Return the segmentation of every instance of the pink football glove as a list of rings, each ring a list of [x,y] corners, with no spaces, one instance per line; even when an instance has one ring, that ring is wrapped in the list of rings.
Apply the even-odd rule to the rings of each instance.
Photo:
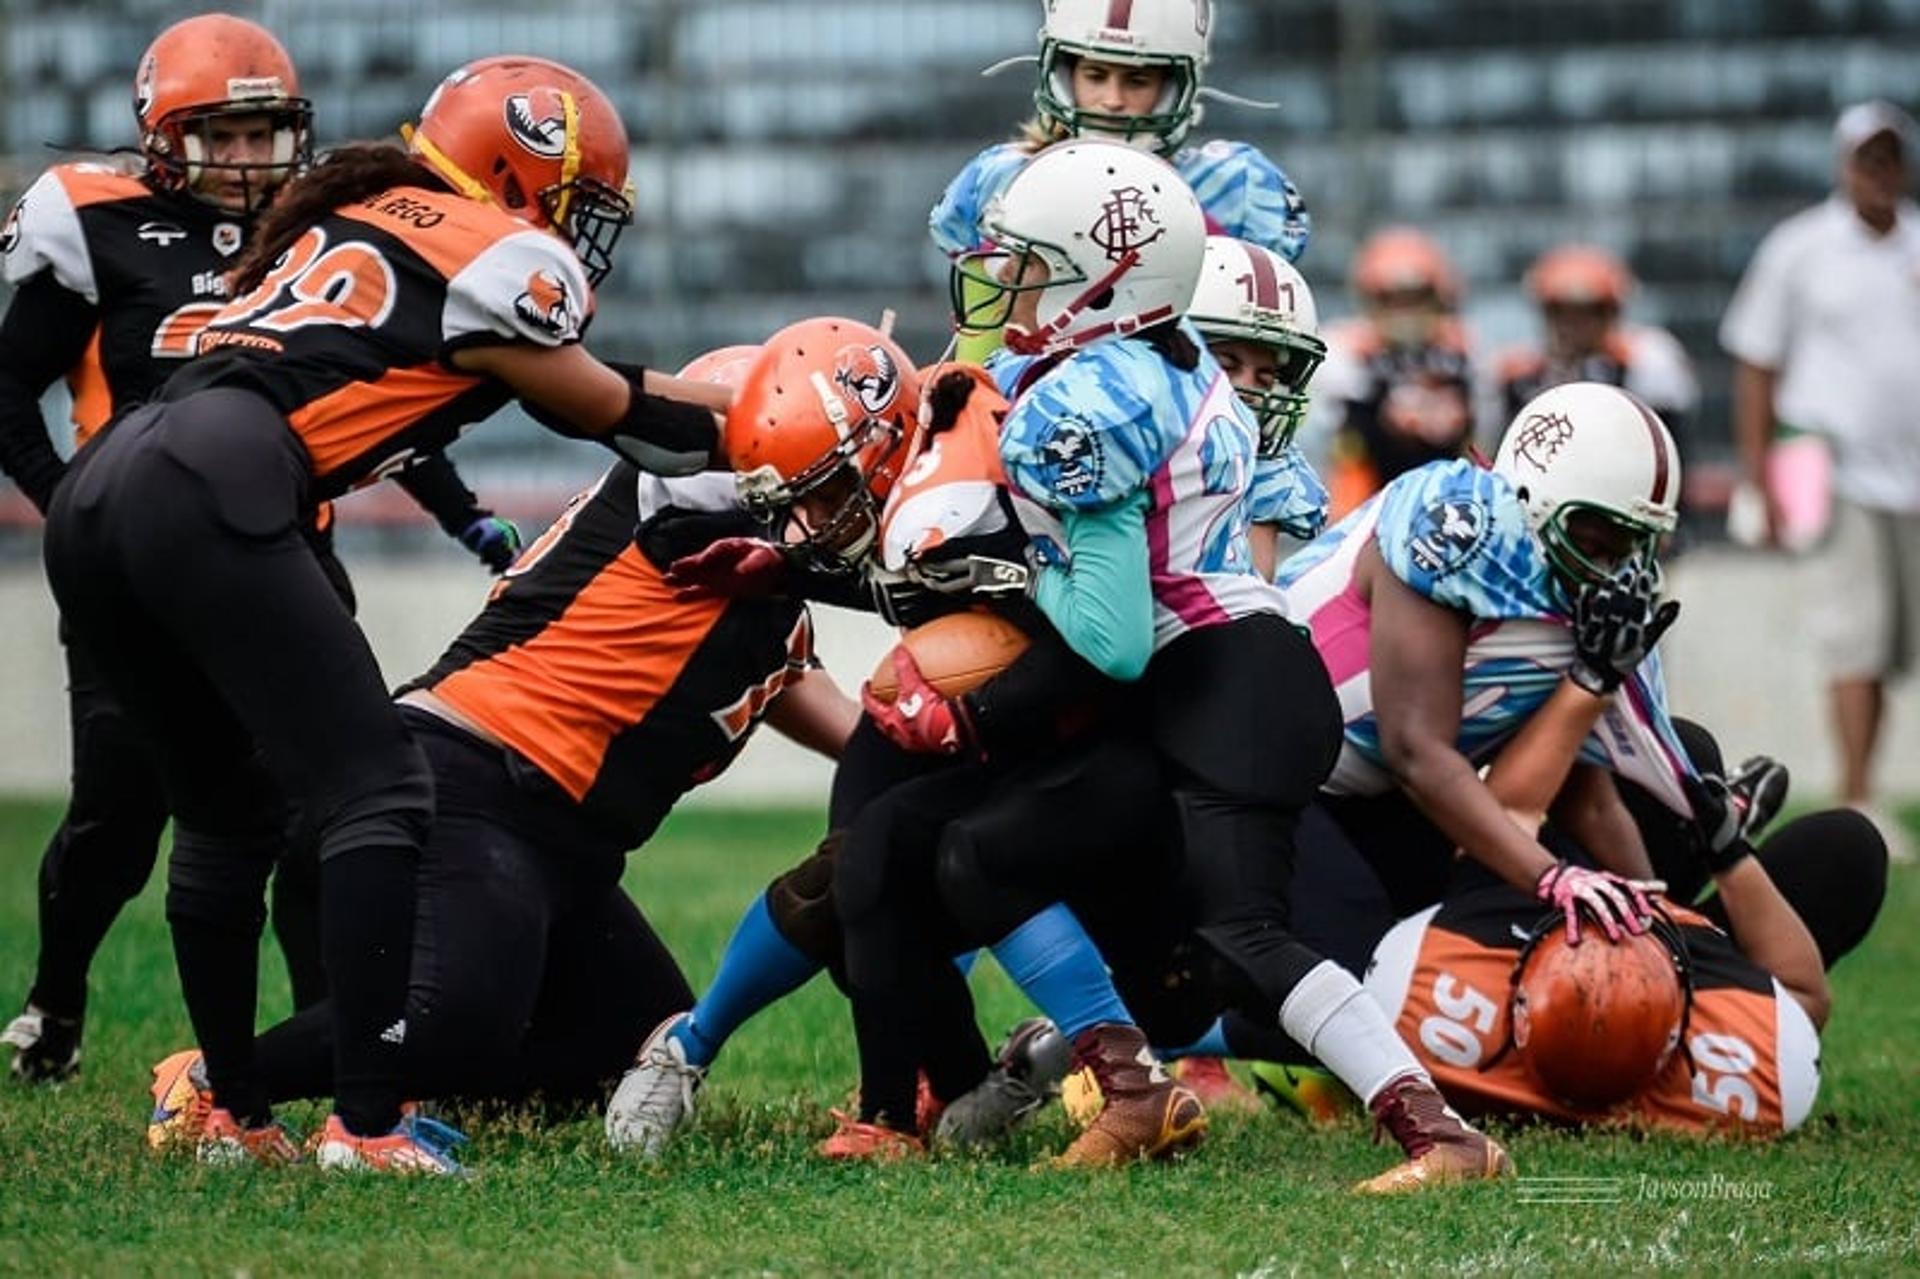
[[[1645,932],[1653,915],[1649,894],[1664,891],[1664,881],[1627,879],[1611,872],[1590,869],[1561,861],[1543,872],[1536,884],[1535,897],[1563,911],[1569,945],[1580,944],[1579,907],[1584,906],[1598,919],[1610,942],[1619,942],[1623,931],[1634,935]]]
[[[665,571],[664,581],[676,589],[676,597],[685,599],[716,597],[733,599],[762,598],[777,593],[785,583],[790,565],[781,547],[760,539],[745,537],[720,538],[700,551],[675,560]]]
[[[865,713],[892,743],[908,752],[954,756],[968,750],[975,744],[972,720],[962,699],[943,697],[924,677],[910,653],[903,647],[895,648],[892,659],[898,683],[898,694],[892,703],[883,702],[874,694],[870,682],[863,684],[861,696]]]

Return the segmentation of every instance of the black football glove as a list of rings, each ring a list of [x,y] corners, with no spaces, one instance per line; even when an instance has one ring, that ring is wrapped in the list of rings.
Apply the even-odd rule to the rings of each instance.
[[[1641,564],[1629,564],[1609,579],[1585,586],[1574,601],[1572,618],[1576,657],[1568,675],[1578,686],[1597,696],[1609,696],[1632,674],[1679,615],[1679,601],[1660,601],[1658,573]]]

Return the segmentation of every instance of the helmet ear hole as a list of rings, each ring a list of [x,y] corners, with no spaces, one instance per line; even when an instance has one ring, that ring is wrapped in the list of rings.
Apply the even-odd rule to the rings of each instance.
[[[1104,310],[1112,305],[1115,297],[1114,290],[1110,288],[1103,291],[1088,303],[1088,310],[1099,311]]]

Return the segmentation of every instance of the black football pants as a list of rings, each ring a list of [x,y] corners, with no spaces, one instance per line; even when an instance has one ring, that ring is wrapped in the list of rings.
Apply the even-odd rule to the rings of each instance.
[[[242,1120],[264,1114],[265,1098],[252,1065],[257,953],[266,878],[285,841],[285,808],[290,804],[311,827],[320,864],[322,947],[335,1008],[337,1108],[351,1132],[383,1133],[397,1118],[405,994],[413,918],[414,864],[433,815],[430,775],[390,700],[375,659],[301,532],[308,508],[308,459],[279,412],[254,393],[214,389],[135,410],[98,437],[77,458],[49,510],[45,549],[49,579],[72,637],[156,752],[175,826],[167,906],[187,1006],[216,1094]]]
[[[408,1003],[404,1087],[407,1096],[517,1102],[534,1097],[563,1102],[598,1101],[633,1061],[646,1034],[669,1013],[691,1006],[694,996],[675,960],[619,883],[626,852],[619,838],[593,823],[570,798],[527,766],[510,767],[508,753],[414,708],[402,708],[433,772],[437,815],[421,855]],[[332,1081],[331,1020],[325,1006],[300,1013],[261,1035],[255,1050],[262,1084],[274,1101],[327,1094]]]

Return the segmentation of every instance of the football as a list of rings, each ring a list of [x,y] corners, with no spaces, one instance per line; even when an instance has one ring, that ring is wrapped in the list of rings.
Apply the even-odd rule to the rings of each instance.
[[[942,696],[953,697],[971,691],[1010,665],[1029,646],[1029,638],[1017,626],[996,614],[976,611],[947,615],[905,632],[898,643],[908,651],[924,676]],[[871,674],[870,685],[875,696],[884,703],[892,703],[899,692],[891,649]]]

